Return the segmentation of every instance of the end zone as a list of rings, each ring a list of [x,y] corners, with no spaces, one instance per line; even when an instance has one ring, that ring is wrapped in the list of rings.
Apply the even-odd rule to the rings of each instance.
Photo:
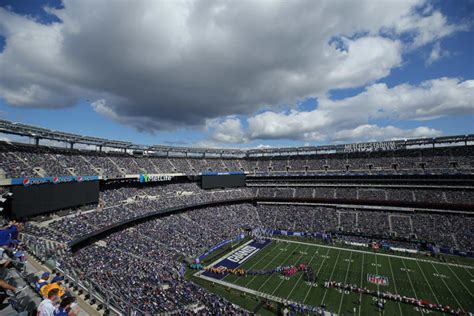
[[[236,269],[258,252],[268,245],[273,241],[269,240],[260,241],[250,240],[233,251],[227,254],[223,257],[210,264],[209,267],[214,267],[219,269],[220,267],[230,269]],[[220,280],[229,274],[227,273],[219,273],[219,274],[204,270],[199,272],[194,275],[197,276],[201,276],[201,275]]]

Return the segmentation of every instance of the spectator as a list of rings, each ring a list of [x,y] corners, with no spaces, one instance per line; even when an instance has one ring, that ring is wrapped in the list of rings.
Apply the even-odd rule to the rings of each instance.
[[[37,316],[54,316],[54,313],[56,309],[55,305],[57,305],[57,303],[59,291],[58,289],[53,289],[48,292],[47,297],[39,304],[38,309]]]
[[[73,310],[74,298],[70,297],[67,297],[63,299],[62,300],[58,307],[54,312],[54,316],[76,316],[77,314],[77,310]]]

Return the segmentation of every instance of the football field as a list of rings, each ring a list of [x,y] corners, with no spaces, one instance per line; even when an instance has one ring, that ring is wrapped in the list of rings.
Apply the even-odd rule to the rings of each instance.
[[[275,240],[252,253],[242,261],[238,267],[250,271],[271,270],[279,266],[296,266],[302,263],[311,267],[316,276],[316,283],[305,282],[304,272],[299,272],[289,277],[276,273],[269,275],[239,276],[231,274],[214,278],[209,273],[199,274],[201,278],[227,286],[234,289],[260,297],[302,303],[313,306],[325,305],[327,311],[342,315],[382,315],[376,304],[376,298],[368,294],[361,294],[334,288],[324,288],[324,282],[329,280],[351,284],[377,291],[394,293],[456,308],[460,307],[466,311],[474,312],[474,267],[472,263],[458,264],[427,260],[422,258],[408,257],[385,253],[376,253],[362,248],[358,250],[307,242],[303,240]],[[403,315],[442,314],[431,310],[423,309],[407,303],[386,300],[383,315]],[[230,256],[226,255],[212,264],[217,267]],[[374,282],[369,276],[376,276],[384,282]],[[238,248],[231,253],[238,253]]]

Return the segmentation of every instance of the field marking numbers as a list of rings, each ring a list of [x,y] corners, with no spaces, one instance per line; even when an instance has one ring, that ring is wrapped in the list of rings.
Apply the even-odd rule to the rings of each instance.
[[[439,303],[439,301],[435,293],[432,288],[430,283],[426,277],[426,276],[423,271],[423,270],[419,264],[418,261],[416,262],[423,276],[431,291],[434,296],[437,303],[438,305]]]
[[[280,281],[280,282],[276,288],[275,286],[275,288],[271,294],[273,295],[280,287],[282,284],[284,280]],[[298,259],[295,263],[295,264],[299,264],[298,263],[304,255],[302,253]],[[306,251],[310,248],[308,247],[307,246]],[[301,251],[299,252],[301,253]],[[288,279],[289,281],[289,278]]]
[[[463,307],[462,306],[456,297],[451,290],[451,289],[447,284],[444,279],[445,278],[441,278],[442,281],[452,296],[455,300],[458,305],[462,310]],[[433,265],[432,265],[434,268],[437,274],[438,273],[439,275],[439,272],[435,266]]]
[[[458,276],[452,268],[448,266],[448,267],[452,273],[459,281],[466,290],[470,295],[472,297],[474,297],[472,293],[466,286]],[[470,281],[473,282],[473,280]]]
[[[286,299],[290,299],[289,298],[300,281],[303,276],[304,275],[300,275],[299,279],[297,281],[290,292],[286,298]],[[310,267],[311,262],[312,262],[316,255],[319,251],[319,247],[318,246],[318,250],[314,252],[308,264],[308,267]],[[304,282],[311,287],[316,287],[317,287],[317,283],[315,282]],[[314,285],[315,283],[315,286]]]
[[[320,271],[322,267],[323,266],[326,259],[323,259],[322,263],[320,265],[320,267],[319,267],[317,272],[316,275],[319,276]],[[306,302],[307,297],[308,297],[311,290],[311,288],[309,288],[303,300],[303,303]],[[330,249],[328,249],[326,255],[329,253]]]
[[[433,273],[433,276],[440,278],[446,279],[450,278],[449,277],[443,274]]]
[[[246,270],[250,270],[251,269],[261,262],[263,262],[261,261],[267,257],[268,256],[263,256],[262,258],[255,263],[250,267]],[[253,276],[248,282],[246,282],[245,286],[247,286],[253,282],[257,276]],[[273,259],[268,262],[264,267],[265,268],[269,266],[278,256],[274,256]],[[272,251],[270,251],[267,255],[269,255],[274,252]],[[286,247],[285,249],[287,249]]]
[[[352,260],[352,252],[350,252],[350,257],[348,261],[347,261],[348,263],[345,277],[344,284],[345,282],[346,284],[349,271],[349,266],[350,268],[351,264],[354,260]],[[338,314],[340,314],[342,306],[342,302],[343,302],[344,295],[341,295],[341,299],[340,301],[338,310]],[[345,259],[344,261],[346,261]]]
[[[336,260],[336,261],[332,270],[330,277],[328,281],[331,281],[337,265],[338,259],[340,255],[341,251],[339,250]],[[326,288],[321,302],[320,305],[320,307],[323,303],[327,294],[327,290],[329,289]]]
[[[407,271],[406,273],[407,275],[411,286],[416,299],[418,300],[418,297],[412,281],[409,273]],[[402,258],[402,262],[403,264],[405,269],[408,270],[406,266],[406,264],[404,260]]]
[[[401,259],[418,261],[443,265],[448,265],[458,267],[462,267],[468,269],[474,270],[474,266],[465,265],[446,262],[440,262],[429,260],[418,258],[407,257],[403,256],[387,254],[378,254],[379,256],[383,256],[397,258]],[[305,242],[299,241],[282,239],[273,237],[271,239],[279,241],[285,241],[291,243],[310,245],[317,247],[327,248],[339,250],[356,252],[360,253],[373,254],[373,252],[360,250],[356,249],[349,249],[341,247],[331,246]],[[472,277],[472,272],[467,272],[470,273]]]
[[[271,276],[269,276],[259,287],[257,290],[260,291],[267,283],[271,278]],[[291,257],[288,256],[280,265],[280,266],[284,266],[282,265],[289,260]],[[273,262],[277,256],[275,256],[272,260],[271,262]],[[263,268],[267,268],[269,264],[268,264]],[[298,249],[293,250],[295,251]],[[280,281],[283,282],[283,281],[284,280]],[[271,293],[272,295],[274,294],[272,293]]]

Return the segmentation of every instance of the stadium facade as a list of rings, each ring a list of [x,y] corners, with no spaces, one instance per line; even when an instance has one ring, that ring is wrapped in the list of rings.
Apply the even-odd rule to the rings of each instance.
[[[327,289],[346,288],[353,253],[345,247],[382,248],[385,256],[419,256],[431,255],[441,259],[473,257],[474,253],[474,185],[474,135],[469,135],[337,145],[241,150],[143,145],[66,133],[0,120],[0,132],[35,139],[34,144],[0,142],[0,190],[4,215],[26,222],[20,237],[30,252],[61,271],[74,287],[82,289],[104,309],[120,314],[195,313],[246,313],[255,307],[245,299],[235,299],[234,294],[209,285],[226,281],[222,286],[253,297],[260,309],[269,300],[269,312],[301,308],[305,311],[340,313],[342,307],[351,308],[351,302],[344,302],[343,296],[326,300]],[[467,262],[462,273],[448,265],[449,273],[433,272],[453,279],[463,296],[442,282],[443,290],[431,290],[439,306],[418,305],[434,312],[458,313],[472,311],[472,284],[464,284],[461,273],[472,276],[472,262]],[[317,247],[343,247],[349,256],[345,284],[321,283],[326,257],[318,261],[312,247],[294,239],[325,244]],[[269,258],[291,245],[289,241],[299,243],[293,251],[295,270],[269,288],[273,275],[264,279],[257,274],[270,271],[246,262],[254,254],[270,268]],[[244,256],[243,264],[228,270],[208,270],[203,274],[189,273],[190,265],[205,264],[215,268],[212,262],[231,251],[230,257]],[[406,282],[375,270],[357,288],[368,282],[367,287],[392,286],[393,281]],[[397,295],[414,297],[419,302],[423,298],[415,293],[431,287],[432,278],[425,275],[421,289],[391,289]],[[264,280],[259,283],[245,282],[234,274],[237,267],[256,274],[251,280]],[[337,258],[327,270],[324,281],[337,281],[334,272],[339,263]],[[399,310],[406,314],[416,305],[407,300]],[[65,147],[43,146],[44,140],[66,143]],[[361,297],[361,306],[372,300],[373,290]],[[302,270],[307,283],[290,278]],[[290,280],[287,293],[276,295],[286,281]],[[311,287],[324,287],[324,292],[309,295]],[[300,287],[307,297],[299,297],[296,292]],[[254,243],[262,239],[267,240],[261,247]],[[305,263],[297,269],[296,264],[304,259]],[[244,250],[234,254],[234,246]],[[131,287],[123,289],[124,279]],[[282,259],[278,266],[290,264]],[[277,242],[286,243],[284,248],[277,246]],[[396,309],[397,302],[386,306]],[[311,268],[312,261],[319,265]]]

